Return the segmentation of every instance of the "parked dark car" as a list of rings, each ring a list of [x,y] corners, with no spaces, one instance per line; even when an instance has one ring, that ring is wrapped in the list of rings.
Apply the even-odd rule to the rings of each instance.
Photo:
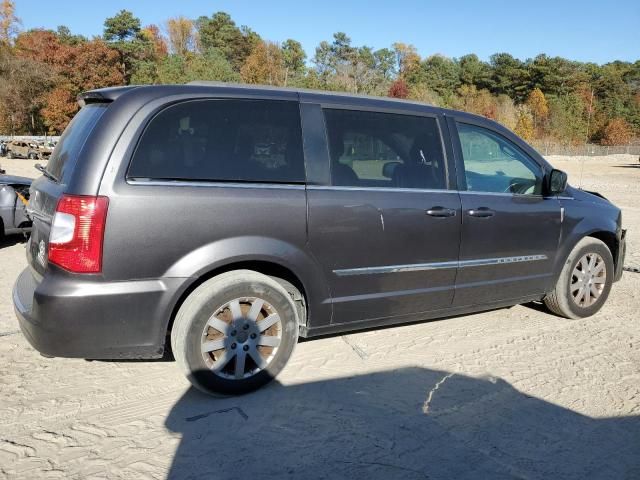
[[[30,211],[35,223],[27,249],[28,267],[16,281],[13,298],[23,332],[33,346],[46,355],[98,359],[161,357],[169,344],[180,367],[199,389],[228,394],[248,392],[268,382],[285,366],[299,338],[467,313],[542,299],[555,314],[571,318],[589,317],[601,308],[622,272],[625,243],[620,210],[606,199],[566,185],[566,175],[548,164],[536,151],[506,128],[483,117],[404,101],[305,91],[198,83],[179,86],[126,87],[95,90],[81,96],[82,108],[64,133],[42,176],[33,182]]]
[[[32,180],[28,178],[23,177],[0,174],[0,238],[4,235],[29,233],[31,229],[31,221],[26,213],[26,205],[29,199],[29,190]]]

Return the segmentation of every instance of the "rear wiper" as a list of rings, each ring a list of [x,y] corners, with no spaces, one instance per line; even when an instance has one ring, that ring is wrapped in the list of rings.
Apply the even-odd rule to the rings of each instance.
[[[38,163],[37,162],[34,166],[37,170],[41,172],[44,176],[57,183],[59,183],[59,179],[49,172],[48,172],[44,166]]]

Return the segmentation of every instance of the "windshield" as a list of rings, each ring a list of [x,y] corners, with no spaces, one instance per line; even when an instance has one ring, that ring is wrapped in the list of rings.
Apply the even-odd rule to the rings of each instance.
[[[46,168],[46,171],[59,182],[65,177],[65,173],[72,169],[79,154],[86,140],[96,124],[106,109],[107,104],[96,103],[87,105],[79,111],[65,130],[53,152]]]

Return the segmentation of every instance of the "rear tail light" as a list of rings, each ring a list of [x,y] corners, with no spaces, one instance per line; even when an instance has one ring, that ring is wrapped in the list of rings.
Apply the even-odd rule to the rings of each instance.
[[[48,258],[50,262],[72,272],[79,273],[100,273],[102,265],[102,253],[104,230],[108,206],[108,197],[100,196],[87,196],[63,195],[59,200],[53,220],[50,234]]]

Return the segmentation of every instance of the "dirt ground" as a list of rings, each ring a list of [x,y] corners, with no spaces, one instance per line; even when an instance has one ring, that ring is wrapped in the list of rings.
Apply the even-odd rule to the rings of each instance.
[[[19,333],[10,298],[13,281],[25,264],[24,245],[17,236],[0,243],[0,478],[127,479],[188,478],[336,478],[365,479],[590,478],[640,479],[640,274],[626,272],[601,312],[590,319],[570,321],[554,317],[535,304],[394,328],[301,342],[281,377],[264,390],[243,397],[214,399],[194,391],[171,361],[87,362],[83,360],[45,359],[35,352]],[[569,173],[570,183],[601,192],[623,209],[623,222],[629,230],[627,265],[640,266],[640,165],[636,156],[591,157],[549,157],[553,164]],[[9,173],[35,176],[31,161],[0,159]]]

